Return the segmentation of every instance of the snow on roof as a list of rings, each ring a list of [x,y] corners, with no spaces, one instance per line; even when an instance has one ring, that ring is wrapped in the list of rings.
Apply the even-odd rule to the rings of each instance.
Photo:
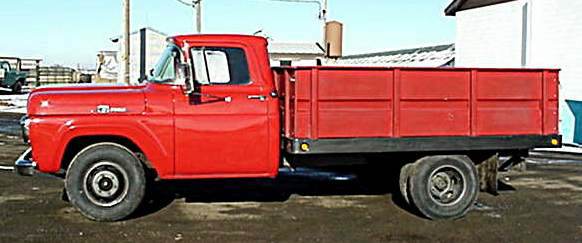
[[[455,55],[455,44],[449,44],[447,45],[443,45],[401,50],[355,55],[345,56],[339,59],[329,61],[328,65],[365,66],[387,66],[410,67],[436,67],[449,66],[454,61]]]
[[[268,49],[269,49],[269,53],[274,54],[307,54],[320,55],[324,55],[324,53],[316,44],[308,43],[287,43],[275,42],[269,44]]]

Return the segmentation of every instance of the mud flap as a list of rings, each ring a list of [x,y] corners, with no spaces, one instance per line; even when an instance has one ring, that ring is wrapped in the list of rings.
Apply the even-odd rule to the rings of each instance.
[[[499,160],[499,156],[500,155],[496,154],[481,163],[477,165],[477,169],[480,183],[480,190],[489,193],[493,195],[498,195],[498,174]]]

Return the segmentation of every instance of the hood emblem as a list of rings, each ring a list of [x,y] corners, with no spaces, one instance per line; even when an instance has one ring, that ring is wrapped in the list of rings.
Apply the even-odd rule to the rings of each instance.
[[[95,111],[100,114],[115,113],[123,113],[127,112],[127,108],[123,107],[111,107],[108,105],[98,105]]]
[[[43,100],[42,102],[41,100],[40,107],[46,108],[44,107],[49,107],[50,104],[48,100]]]

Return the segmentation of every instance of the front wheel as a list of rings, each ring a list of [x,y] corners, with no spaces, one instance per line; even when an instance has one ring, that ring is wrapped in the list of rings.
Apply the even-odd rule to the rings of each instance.
[[[142,202],[145,192],[146,179],[143,167],[141,163],[131,151],[120,145],[109,143],[103,143],[90,146],[80,152],[73,160],[69,166],[65,180],[65,188],[71,204],[81,212],[84,216],[96,221],[115,221],[123,219],[127,217],[135,211]]]
[[[409,197],[416,208],[425,216],[431,219],[453,219],[462,217],[468,212],[477,199],[479,188],[478,174],[475,166],[470,159],[464,156],[429,156],[416,161],[410,172],[409,183]]]

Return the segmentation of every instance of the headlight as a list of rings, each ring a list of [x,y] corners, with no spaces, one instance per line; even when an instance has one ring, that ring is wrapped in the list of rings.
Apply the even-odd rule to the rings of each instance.
[[[20,120],[21,129],[24,142],[27,144],[30,142],[29,139],[29,132],[30,120],[27,116],[23,116]]]

